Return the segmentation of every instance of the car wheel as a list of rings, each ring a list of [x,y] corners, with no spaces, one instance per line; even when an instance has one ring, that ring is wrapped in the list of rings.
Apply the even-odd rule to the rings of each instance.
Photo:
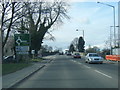
[[[87,62],[90,64],[91,64],[91,62]]]

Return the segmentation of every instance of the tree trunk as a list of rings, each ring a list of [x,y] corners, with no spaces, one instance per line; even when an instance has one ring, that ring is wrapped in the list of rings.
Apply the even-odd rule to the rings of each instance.
[[[35,33],[30,33],[32,34],[31,37],[31,50],[35,50],[36,54],[37,57],[37,52],[40,50],[42,42],[46,32],[47,32],[48,29],[44,27],[39,31],[38,31]]]

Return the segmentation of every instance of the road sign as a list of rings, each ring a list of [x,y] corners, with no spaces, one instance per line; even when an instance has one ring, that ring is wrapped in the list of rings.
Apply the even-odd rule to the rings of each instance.
[[[29,51],[29,46],[16,46],[16,51]]]
[[[14,35],[15,41],[15,49],[17,54],[28,54],[29,50],[30,43],[29,34],[16,34]]]
[[[17,54],[29,54],[29,52],[17,52]]]
[[[29,34],[15,34],[15,46],[29,46],[30,43],[29,38]]]

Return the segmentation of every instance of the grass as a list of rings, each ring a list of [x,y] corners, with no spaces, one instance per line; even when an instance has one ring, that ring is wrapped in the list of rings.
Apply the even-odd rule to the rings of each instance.
[[[2,64],[2,75],[4,75],[15,72],[29,66],[33,64],[29,63],[26,63],[22,61],[18,63],[6,63]],[[31,59],[30,62],[40,62],[44,59],[40,58],[34,58],[36,59]]]
[[[36,58],[38,59],[31,59],[31,62],[40,62],[44,59],[40,58]]]
[[[5,63],[7,64],[2,64],[2,75],[4,75],[15,72],[29,66],[33,64],[27,63],[29,64],[25,63]]]

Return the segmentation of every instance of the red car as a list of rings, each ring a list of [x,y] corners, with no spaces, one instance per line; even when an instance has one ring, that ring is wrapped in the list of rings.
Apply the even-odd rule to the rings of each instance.
[[[73,56],[75,58],[81,58],[81,57],[80,53],[74,53]]]

